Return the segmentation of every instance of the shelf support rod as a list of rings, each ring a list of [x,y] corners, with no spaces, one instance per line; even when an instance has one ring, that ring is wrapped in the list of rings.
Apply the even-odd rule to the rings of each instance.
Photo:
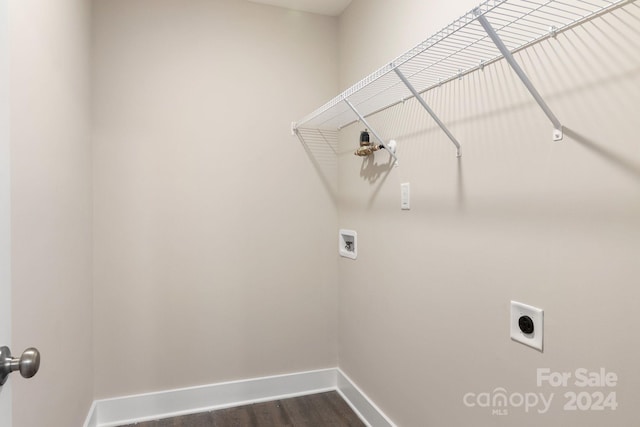
[[[345,98],[344,101],[353,111],[358,117],[359,119],[365,126],[374,136],[382,145],[395,161],[397,166],[398,160],[393,150],[390,149],[388,145],[375,131],[369,124],[366,120],[353,105],[349,100]]]
[[[482,26],[488,35],[511,67],[517,75],[554,126],[553,141],[560,141],[563,137],[563,127],[559,120],[551,110],[533,85],[524,71],[517,62],[502,40],[486,18],[480,9],[474,9],[474,13]]]
[[[457,157],[461,157],[461,147],[459,143],[453,134],[449,130],[446,126],[439,118],[413,86],[400,70],[397,67],[393,69],[400,79],[410,91],[416,99],[428,113],[443,131],[452,142],[455,146],[457,150]]]

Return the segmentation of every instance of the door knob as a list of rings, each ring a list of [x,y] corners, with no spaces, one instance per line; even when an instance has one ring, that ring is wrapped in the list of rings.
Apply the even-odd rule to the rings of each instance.
[[[4,384],[11,372],[19,370],[21,374],[24,378],[32,378],[38,371],[40,363],[40,352],[35,348],[27,348],[22,354],[20,358],[13,358],[10,349],[5,346],[0,347],[0,386]]]

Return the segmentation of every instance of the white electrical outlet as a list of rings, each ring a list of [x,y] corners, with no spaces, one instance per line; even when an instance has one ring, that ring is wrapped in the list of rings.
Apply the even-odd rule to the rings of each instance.
[[[517,341],[542,352],[543,348],[544,318],[544,310],[515,301],[511,301],[510,330],[510,335],[512,340]]]
[[[410,210],[410,183],[402,183],[401,186],[401,209],[404,210]]]

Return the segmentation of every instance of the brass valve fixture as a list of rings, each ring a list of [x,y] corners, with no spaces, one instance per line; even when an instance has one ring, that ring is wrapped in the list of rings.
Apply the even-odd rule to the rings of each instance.
[[[359,148],[353,154],[362,157],[366,157],[371,155],[375,152],[385,147],[382,145],[376,145],[371,143],[368,131],[366,129],[360,133],[360,144]]]

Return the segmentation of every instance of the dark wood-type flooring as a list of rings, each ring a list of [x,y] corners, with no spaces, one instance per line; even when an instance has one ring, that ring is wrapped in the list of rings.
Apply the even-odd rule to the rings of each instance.
[[[364,424],[336,391],[323,393],[237,407],[154,421],[143,422],[123,427],[282,427],[321,427],[325,426],[340,427],[364,427]]]

